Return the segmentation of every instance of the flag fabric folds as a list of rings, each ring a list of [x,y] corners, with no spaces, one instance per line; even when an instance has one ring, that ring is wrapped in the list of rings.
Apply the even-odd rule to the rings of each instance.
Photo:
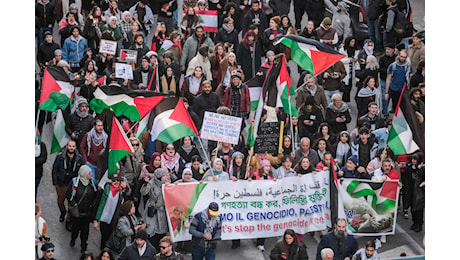
[[[276,41],[274,45],[282,44],[291,49],[291,59],[304,69],[314,76],[322,72],[332,65],[340,60],[346,56],[341,54],[333,49],[327,45],[316,40],[310,39],[295,35],[283,35],[281,36],[277,36]]]
[[[140,121],[166,96],[152,91],[138,90],[125,90],[118,87],[110,86],[100,86],[102,87],[97,87],[94,93],[94,98],[90,103],[91,109],[100,114],[105,109],[112,110],[117,117],[122,115],[134,121]]]
[[[388,147],[391,148],[395,155],[410,154],[420,149],[424,150],[424,133],[416,117],[415,111],[411,104],[407,88],[404,86],[394,115],[387,142]]]
[[[54,66],[49,66],[45,68],[42,84],[39,106],[39,109],[53,112],[59,108],[63,110],[68,106],[70,102],[73,95],[74,90],[74,86],[70,83],[70,79],[66,72],[65,72],[63,68]]]
[[[218,30],[218,14],[217,10],[195,10],[195,13],[198,17],[200,21],[200,25],[203,26],[203,30],[206,32],[217,32]],[[186,14],[187,10],[186,8],[183,13]]]
[[[286,113],[296,117],[299,117],[298,112],[296,108],[291,99],[292,96],[295,95],[295,89],[291,86],[292,82],[289,74],[287,68],[286,61],[284,53],[282,59],[282,60],[277,81],[276,80],[278,91],[278,95],[280,98],[283,108]]]
[[[152,141],[157,140],[170,144],[186,136],[199,136],[198,132],[181,98],[175,97],[166,97],[153,109],[150,118],[151,122],[149,122],[151,133],[150,131]]]
[[[116,164],[124,157],[129,154],[135,152],[127,136],[123,130],[121,125],[117,119],[113,116],[112,123],[112,127],[111,131],[109,148],[108,163],[108,174],[109,176],[114,173],[117,173],[118,168]]]
[[[63,115],[63,111],[59,109],[57,112],[56,118],[54,122],[53,133],[50,154],[52,154],[60,150],[64,147],[65,147],[67,143],[70,139],[70,136],[66,133],[65,128],[66,123]]]

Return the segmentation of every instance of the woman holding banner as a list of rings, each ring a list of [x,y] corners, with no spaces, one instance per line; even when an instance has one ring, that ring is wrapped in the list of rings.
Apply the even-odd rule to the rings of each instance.
[[[227,172],[223,171],[223,163],[222,159],[218,158],[215,158],[213,162],[212,169],[209,169],[203,176],[202,180],[207,182],[211,181],[225,181],[230,180],[229,175]]]

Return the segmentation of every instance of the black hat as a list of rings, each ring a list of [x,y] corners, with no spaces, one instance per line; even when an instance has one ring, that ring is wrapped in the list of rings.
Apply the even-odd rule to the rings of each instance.
[[[310,95],[308,96],[307,97],[305,101],[305,105],[313,105],[315,104],[314,97]]]
[[[55,245],[53,243],[49,242],[48,242],[44,244],[43,244],[41,248],[41,251],[47,251],[48,249],[55,248]]]
[[[144,229],[140,229],[142,230],[138,230],[135,235],[135,239],[139,238],[145,240],[149,239],[148,238],[148,235],[146,230]]]
[[[405,49],[405,45],[403,43],[399,43],[401,44],[396,45],[396,49],[398,49],[400,51],[404,49]]]
[[[121,181],[122,177],[115,173],[116,174],[112,174],[110,178],[112,181],[119,180]]]
[[[387,43],[385,47],[394,49],[395,47],[396,46],[392,43],[388,43],[388,45]]]
[[[44,38],[49,35],[53,36],[51,35],[53,34],[49,31],[46,31],[43,36],[43,38]]]

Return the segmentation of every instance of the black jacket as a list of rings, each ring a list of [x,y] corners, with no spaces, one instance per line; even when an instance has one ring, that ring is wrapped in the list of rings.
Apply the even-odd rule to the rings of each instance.
[[[308,17],[308,19],[313,21],[316,29],[319,25],[320,25],[325,15],[325,11],[326,7],[324,0],[304,0],[307,1],[306,8],[305,7]]]
[[[219,42],[223,44],[226,42],[233,44],[234,48],[233,46],[234,51],[237,47],[239,42],[238,39],[238,31],[234,28],[229,34],[224,28],[220,28],[216,34],[215,39],[215,43],[219,43]]]
[[[97,205],[95,199],[97,195],[97,186],[93,187],[91,183],[85,186],[80,182],[77,177],[72,181],[70,182],[67,188],[66,197],[69,202],[72,200],[73,202],[78,203],[81,198],[81,202],[78,205],[79,212],[81,217],[87,217],[93,220],[97,211]],[[74,184],[73,181],[78,181],[78,186],[77,184],[76,192],[74,198],[72,198],[72,193]],[[84,198],[83,196],[85,189],[87,189]]]
[[[254,24],[258,27],[259,31],[259,32],[263,32],[267,27],[268,29],[268,22],[266,14],[260,9],[256,12],[254,12],[251,8],[245,16],[243,22],[243,36],[249,29],[250,25]],[[258,23],[255,22],[258,21]],[[258,20],[257,18],[258,15]]]
[[[134,89],[139,89],[138,85],[141,83],[142,83],[142,69],[141,67],[137,67],[133,72],[133,79],[131,82],[131,88]],[[143,87],[146,88],[147,88],[151,81],[154,70],[154,68],[153,67],[149,65],[148,72],[147,85]],[[154,82],[153,80],[151,87],[151,91],[155,89],[155,75],[153,78]]]
[[[376,20],[378,19],[380,15],[384,13],[386,9],[386,5],[385,0],[369,0],[367,7],[366,18],[368,20]]]
[[[382,80],[386,80],[387,74],[387,70],[390,64],[391,64],[395,61],[396,55],[394,54],[391,56],[383,55],[379,60],[379,69],[380,79]]]
[[[43,173],[43,164],[46,163],[47,157],[47,151],[46,146],[44,142],[41,141],[39,142],[40,146],[40,153],[38,157],[36,155],[35,160],[35,176],[38,177],[42,177]]]
[[[141,260],[145,259],[146,260],[155,259],[156,250],[148,240],[144,242],[147,243],[145,253],[141,256],[140,257],[139,252],[136,243],[134,242],[130,245],[125,247],[119,256],[118,260]]]
[[[50,25],[54,25],[55,16],[54,9],[54,5],[50,0],[47,4],[43,4],[41,1],[35,4],[35,15],[38,19],[38,23],[39,27],[47,27]]]
[[[220,100],[216,93],[212,92],[209,94],[205,94],[207,93],[203,92],[198,96],[197,96],[194,102],[193,107],[193,111],[197,114],[199,119],[201,120],[199,127],[197,124],[197,128],[200,130],[205,111],[213,112],[215,113],[217,109],[221,104]]]
[[[85,134],[90,131],[93,126],[94,122],[94,120],[93,116],[89,115],[84,118],[79,117],[76,113],[75,111],[74,113],[70,115],[68,120],[66,123],[65,130],[68,135],[71,136],[74,131],[77,133],[77,147],[80,147],[81,142],[83,139]]]
[[[44,42],[39,46],[37,54],[37,60],[39,64],[44,64],[54,58],[54,52],[56,49],[60,49],[60,46],[56,43],[54,41],[51,43]]]
[[[53,185],[66,186],[71,182],[72,178],[77,177],[80,166],[83,165],[83,159],[76,148],[74,156],[71,161],[67,155],[67,149],[65,149],[56,156],[53,166],[52,171],[52,181]]]

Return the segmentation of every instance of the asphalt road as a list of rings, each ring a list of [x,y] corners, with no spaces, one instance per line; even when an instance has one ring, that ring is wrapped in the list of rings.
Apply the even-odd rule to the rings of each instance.
[[[69,247],[70,234],[65,228],[64,224],[59,222],[59,212],[56,201],[56,193],[51,181],[51,168],[55,158],[55,154],[48,156],[47,162],[44,166],[44,174],[38,190],[37,202],[41,205],[43,211],[42,215],[48,224],[48,232],[52,242],[56,245],[55,258],[71,260],[79,259],[80,253],[80,243],[78,238],[74,248]],[[423,243],[423,239],[425,231],[418,233],[409,230],[411,223],[410,219],[406,219],[398,215],[397,222],[396,234],[391,236],[387,236],[387,240],[378,251],[382,259],[397,257],[404,251],[408,256],[425,254]],[[266,239],[265,244],[266,251],[262,253],[256,249],[255,240],[250,239],[241,241],[241,246],[236,249],[231,249],[231,241],[221,241],[218,246],[216,259],[251,259],[255,260],[264,259],[269,259],[269,252],[279,237],[275,237]],[[424,1],[419,1],[411,0],[413,11],[413,20],[415,28],[419,30],[425,27],[424,15],[425,13],[425,5]],[[317,234],[313,237],[306,233],[304,239],[310,259],[314,259],[316,255],[316,248],[319,241],[319,235]],[[99,254],[100,233],[91,227],[90,230],[90,237],[88,243],[88,251]],[[42,132],[42,136],[45,143],[49,144],[52,136],[52,126],[48,123]],[[294,63],[291,60],[288,65],[291,66],[291,77],[293,84],[297,83],[299,76]],[[349,104],[352,116],[357,114],[356,105],[352,100]],[[357,237],[359,247],[363,246],[369,238],[363,237]],[[356,118],[348,125],[349,131],[352,131]],[[57,30],[55,27],[54,34],[54,39],[58,42]],[[306,15],[303,16],[302,27],[306,22]],[[293,20],[293,8],[291,8],[290,18]],[[149,35],[149,41],[153,35]],[[188,255],[186,259],[192,259]],[[179,4],[183,1],[179,0]]]

